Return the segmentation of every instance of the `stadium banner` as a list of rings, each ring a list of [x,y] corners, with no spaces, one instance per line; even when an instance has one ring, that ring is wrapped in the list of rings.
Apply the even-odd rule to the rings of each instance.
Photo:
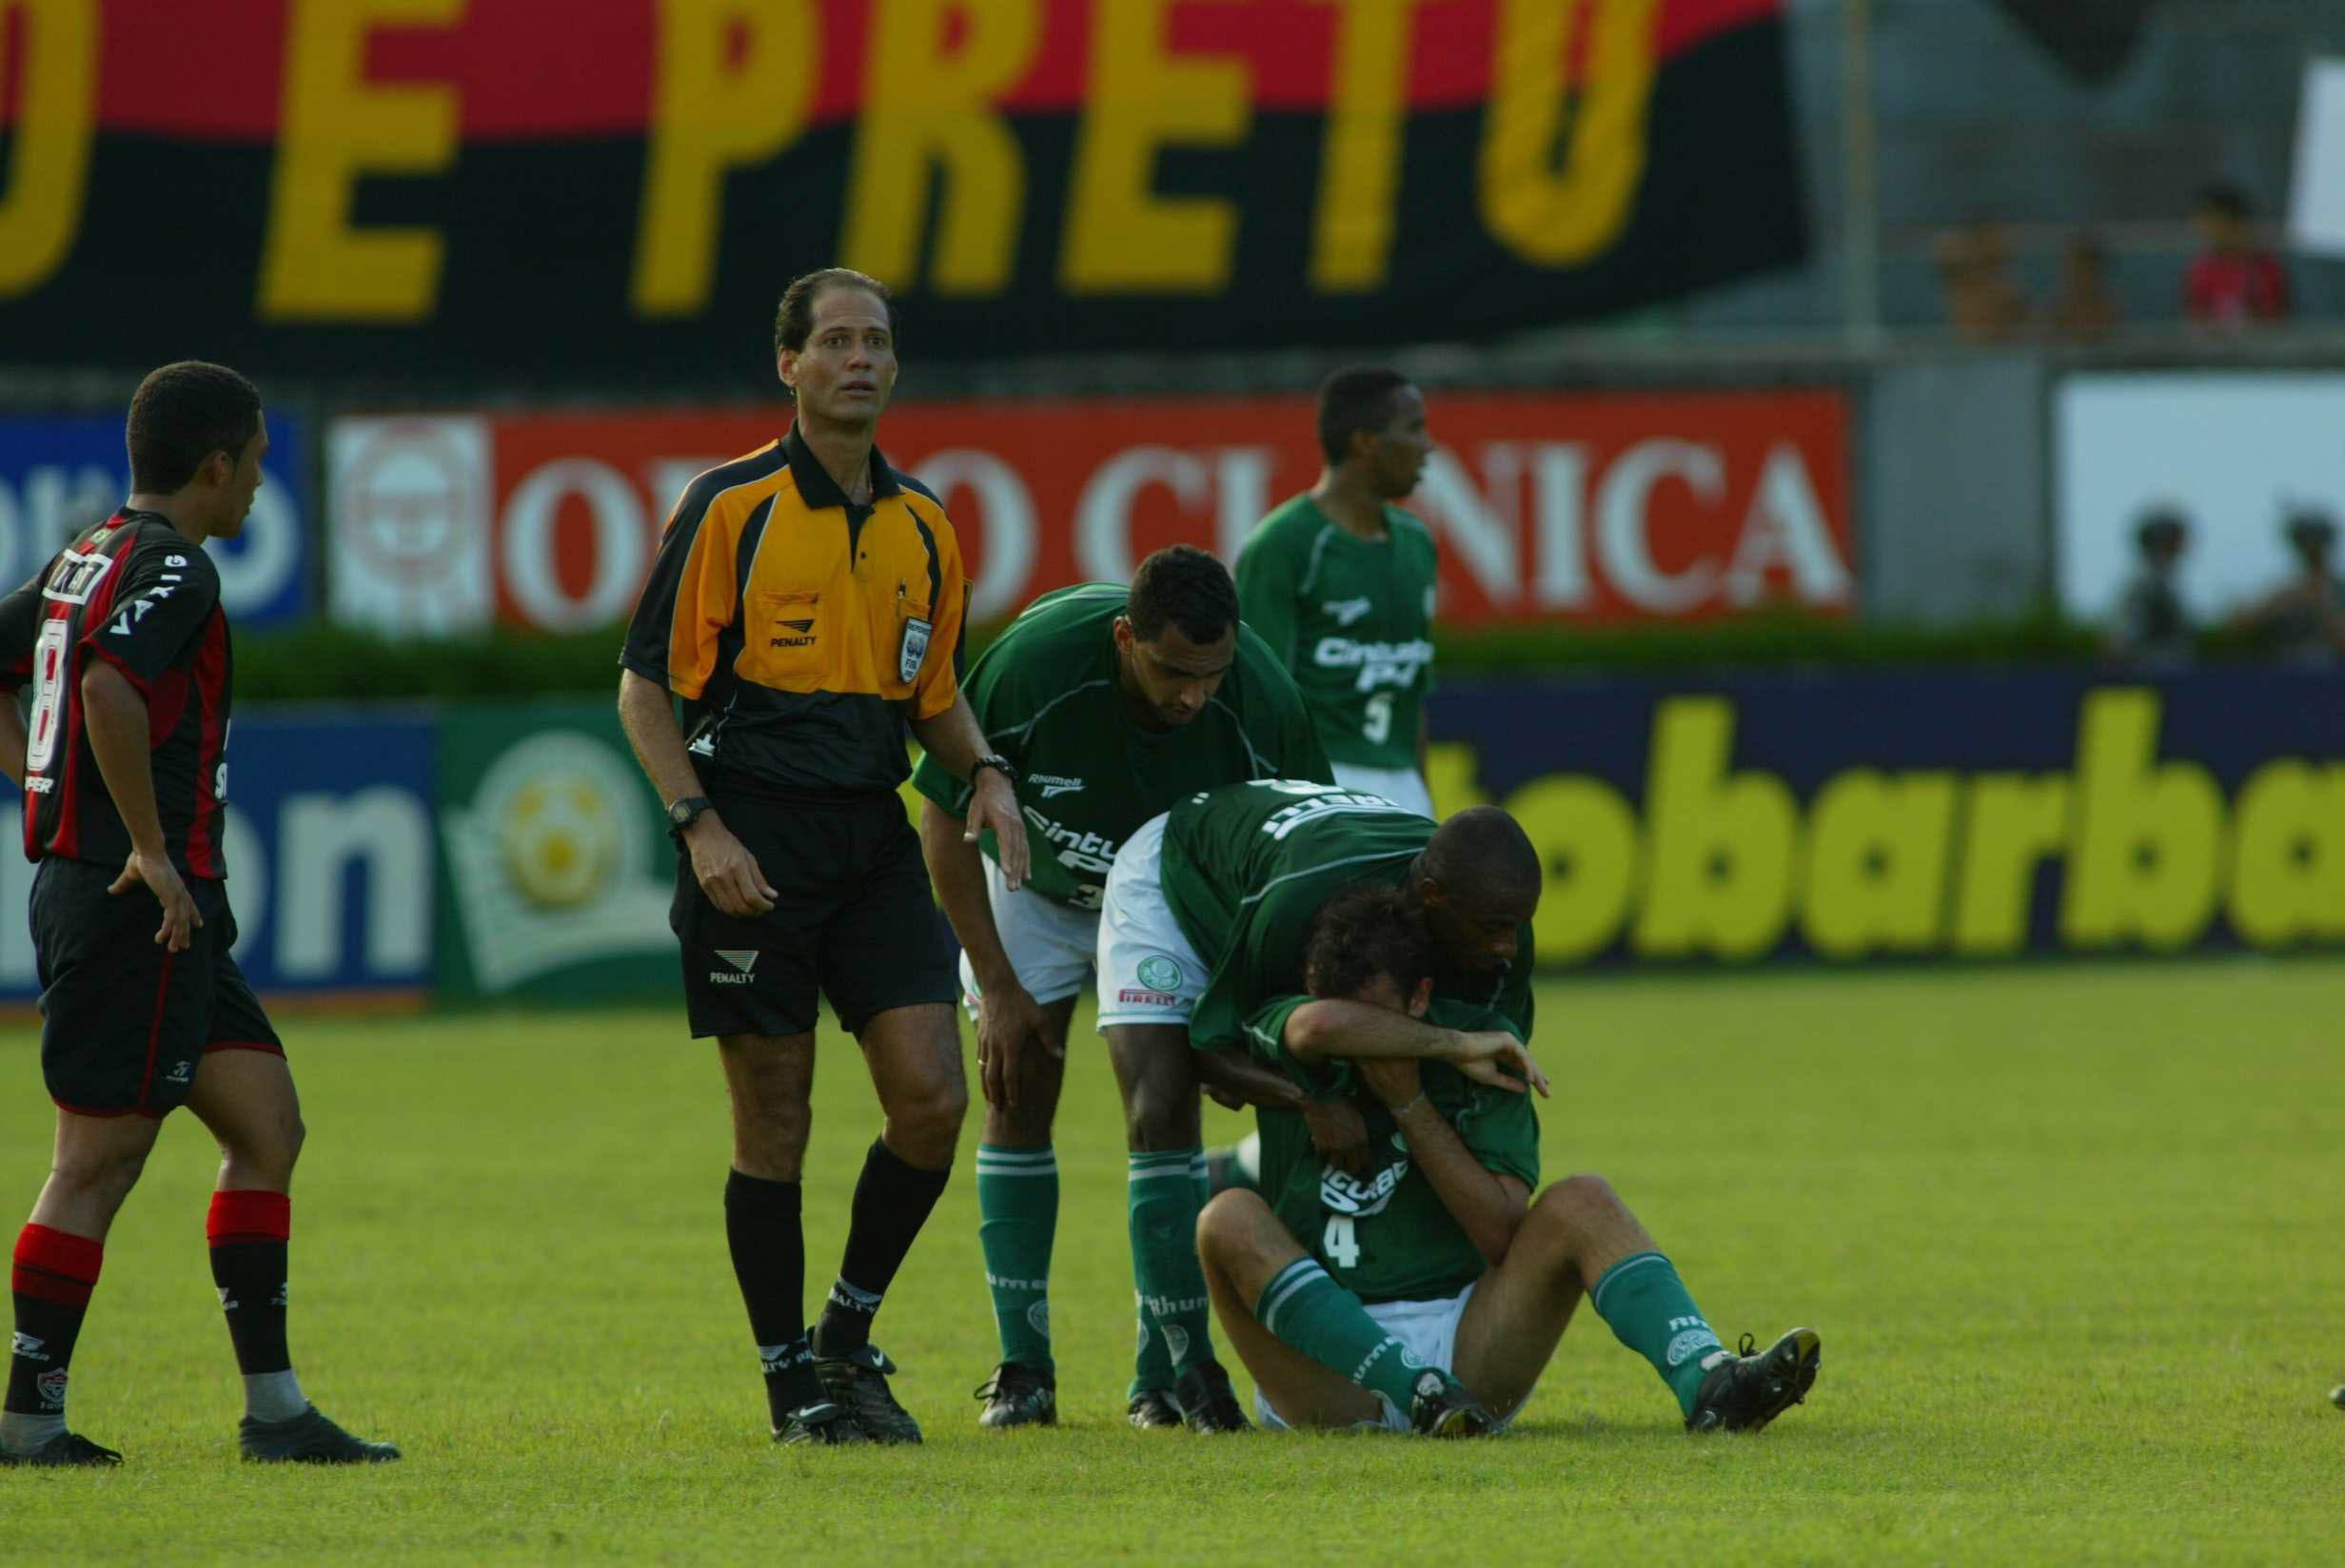
[[[2272,951],[2345,943],[2345,674],[2289,668],[2210,671],[2118,685],[2071,672],[1762,676],[1693,683],[1452,681],[1432,699],[1432,790],[1441,812],[1497,802],[1520,819],[1548,868],[1535,932],[1547,964],[2010,957],[2241,947]]]
[[[33,576],[84,528],[111,515],[131,490],[122,417],[0,418],[0,582],[10,588]],[[243,532],[237,539],[213,541],[207,547],[219,571],[223,607],[237,632],[279,629],[301,621],[310,606],[310,427],[305,421],[272,412],[266,415],[270,449]]]
[[[2060,382],[2054,402],[2059,590],[2063,607],[2079,617],[2106,617],[2138,564],[2134,527],[2152,507],[2172,507],[2186,518],[2191,533],[2177,579],[2184,602],[2202,622],[2214,622],[2280,585],[2300,569],[2281,532],[2284,517],[2299,508],[2321,511],[2345,526],[2345,372],[2078,373]]]
[[[435,723],[426,715],[397,711],[281,708],[238,712],[228,749],[229,795],[225,840],[228,892],[239,928],[236,960],[261,992],[422,999],[433,980]],[[0,1001],[30,1002],[39,990],[25,911],[36,868],[24,857],[21,805],[10,791],[0,826]]]
[[[441,710],[437,776],[442,882],[438,980],[443,998],[543,996],[572,999],[676,990],[679,949],[667,922],[676,863],[659,800],[631,755],[611,703],[542,701],[528,704],[451,706]]]
[[[1408,505],[1431,522],[1442,547],[1444,621],[1701,619],[1764,608],[1845,617],[1858,598],[1847,399],[1838,389],[1622,394],[1437,393],[1430,405],[1437,450]],[[786,406],[721,411],[642,410],[587,415],[455,414],[337,419],[327,429],[328,602],[335,619],[399,633],[458,633],[501,624],[562,632],[613,626],[630,614],[674,501],[695,473],[768,442],[788,425]],[[884,418],[881,449],[945,500],[975,579],[974,619],[999,622],[1042,592],[1082,579],[1125,580],[1149,550],[1186,539],[1233,557],[1257,519],[1314,480],[1320,463],[1309,397],[898,404]]]
[[[839,262],[883,277],[905,295],[908,351],[928,357],[1457,339],[1619,312],[1797,262],[1806,249],[1780,0],[23,0],[0,10],[16,91],[0,95],[0,336],[15,363],[146,365],[160,343],[265,375],[660,379],[700,385],[758,371],[778,286],[793,274]],[[201,245],[138,241],[157,228],[202,230]]]

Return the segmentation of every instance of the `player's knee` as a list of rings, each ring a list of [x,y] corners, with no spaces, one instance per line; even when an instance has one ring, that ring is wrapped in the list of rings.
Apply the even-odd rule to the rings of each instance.
[[[70,1194],[108,1200],[117,1204],[132,1189],[142,1174],[149,1149],[101,1148],[76,1151],[54,1162],[50,1181]]]
[[[1603,1176],[1591,1173],[1577,1173],[1552,1184],[1541,1192],[1531,1207],[1532,1218],[1543,1224],[1571,1231],[1584,1230],[1590,1223],[1617,1212],[1622,1205],[1616,1192]]]
[[[1187,1147],[1196,1142],[1196,1102],[1194,1092],[1182,1086],[1145,1079],[1133,1086],[1126,1111],[1128,1145],[1134,1151],[1160,1151]]]
[[[1233,1241],[1248,1235],[1270,1211],[1266,1203],[1256,1192],[1243,1188],[1230,1188],[1216,1195],[1203,1205],[1197,1222],[1196,1238],[1200,1252],[1221,1253]]]
[[[932,1080],[895,1096],[886,1111],[892,1143],[900,1141],[906,1153],[951,1153],[968,1111],[968,1093],[965,1082],[957,1074]]]

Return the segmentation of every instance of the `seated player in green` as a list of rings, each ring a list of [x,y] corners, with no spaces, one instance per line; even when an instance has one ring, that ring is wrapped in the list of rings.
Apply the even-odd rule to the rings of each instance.
[[[1057,1410],[1047,1295],[1060,1187],[1052,1140],[1069,1023],[1094,960],[1103,883],[1115,852],[1133,831],[1188,794],[1251,778],[1295,774],[1327,781],[1330,768],[1296,683],[1266,646],[1241,624],[1235,586],[1226,567],[1207,551],[1178,545],[1149,556],[1129,586],[1086,583],[1039,598],[985,651],[963,684],[978,723],[1004,755],[1035,850],[1024,888],[1013,892],[964,827],[972,787],[925,759],[916,770],[922,847],[936,890],[961,943],[961,986],[976,1024],[985,1126],[975,1160],[979,1233],[1003,1358],[980,1391],[985,1427],[1054,1423]],[[1125,1106],[1130,1154],[1129,1215],[1136,1278],[1148,1290],[1158,1252],[1186,1258],[1192,1277],[1199,1088],[1182,1034],[1157,1027],[1157,968],[1129,979],[1101,1018]],[[1247,1424],[1204,1331],[1201,1284],[1195,1338],[1152,1332],[1144,1316],[1128,1413],[1134,1426],[1231,1430]],[[1127,1064],[1164,1033],[1149,1060],[1179,1071],[1137,1073]],[[1269,1088],[1286,1087],[1264,1068],[1246,1064]]]
[[[1546,1087],[1503,1014],[1434,996],[1435,942],[1404,891],[1367,887],[1332,898],[1312,922],[1305,962],[1310,993],[1270,1000],[1246,1025],[1255,1051],[1324,1094],[1348,1094],[1366,1115],[1378,1162],[1365,1176],[1344,1174],[1316,1158],[1292,1110],[1263,1108],[1261,1190],[1225,1190],[1205,1208],[1197,1234],[1204,1274],[1225,1336],[1255,1378],[1257,1412],[1265,1426],[1375,1426],[1453,1438],[1501,1430],[1528,1398],[1584,1294],[1622,1343],[1648,1360],[1676,1397],[1688,1430],[1758,1430],[1806,1395],[1820,1367],[1819,1336],[1800,1327],[1759,1353],[1746,1335],[1741,1355],[1726,1351],[1650,1236],[1600,1175],[1576,1174],[1529,1198],[1539,1180],[1539,1122],[1524,1083]]]

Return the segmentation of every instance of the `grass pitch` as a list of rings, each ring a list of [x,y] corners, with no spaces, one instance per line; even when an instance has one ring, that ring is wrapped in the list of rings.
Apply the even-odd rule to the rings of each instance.
[[[1064,1194],[1054,1296],[1064,1425],[1053,1432],[980,1433],[969,1395],[996,1356],[977,1251],[969,1130],[956,1181],[887,1301],[877,1337],[906,1369],[896,1387],[929,1430],[922,1450],[782,1451],[769,1445],[754,1354],[721,1240],[726,1119],[711,1052],[684,1041],[680,1009],[464,1015],[385,1023],[285,1019],[312,1134],[296,1192],[293,1344],[306,1387],[329,1414],[406,1447],[404,1463],[365,1473],[249,1468],[232,1457],[238,1389],[201,1239],[212,1154],[193,1119],[176,1116],[117,1227],[73,1373],[73,1422],[128,1458],[111,1474],[0,1473],[0,1558],[49,1563],[159,1561],[1161,1562],[2330,1562],[2345,1539],[2345,1420],[2324,1396],[2345,1372],[2344,965],[2242,962],[1994,971],[1556,981],[1541,996],[1547,1176],[1601,1170],[1647,1222],[1722,1332],[1821,1328],[1824,1371],[1811,1401],[1756,1439],[1688,1440],[1660,1382],[1584,1308],[1512,1438],[1468,1445],[1345,1436],[1207,1439],[1130,1431],[1121,1420],[1133,1331],[1119,1123],[1103,1051],[1079,1029],[1058,1143]],[[827,1284],[875,1107],[852,1044],[827,1042],[808,1185],[810,1304]],[[49,1126],[30,1029],[0,1044],[0,1170],[20,1214],[41,1176]]]

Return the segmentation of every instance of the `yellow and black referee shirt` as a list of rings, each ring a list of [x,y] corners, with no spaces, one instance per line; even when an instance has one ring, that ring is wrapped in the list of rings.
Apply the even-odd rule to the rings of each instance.
[[[684,697],[686,744],[705,775],[712,768],[734,785],[821,794],[892,792],[908,774],[904,720],[930,718],[951,707],[958,693],[956,666],[969,594],[956,537],[936,496],[871,453],[873,502],[853,507],[793,428],[787,438],[696,477],[676,506],[621,653],[621,665]]]

